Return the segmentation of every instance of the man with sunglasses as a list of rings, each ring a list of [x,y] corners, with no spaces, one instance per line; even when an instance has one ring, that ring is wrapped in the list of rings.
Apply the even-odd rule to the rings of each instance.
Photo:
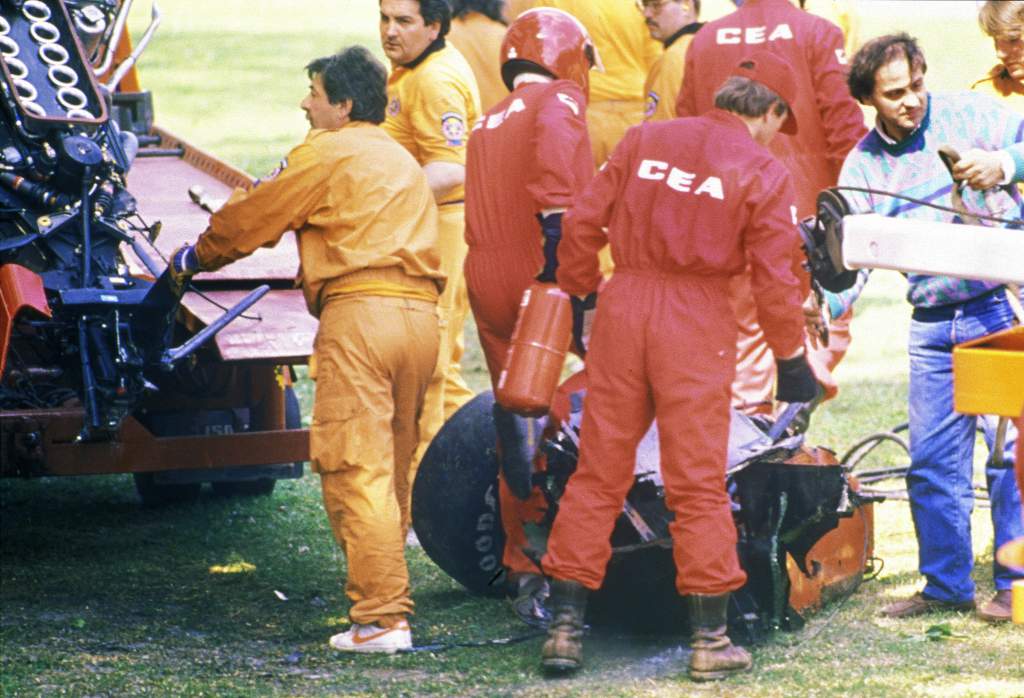
[[[664,45],[665,51],[650,70],[644,87],[645,103],[645,120],[664,120],[676,118],[675,105],[682,81],[686,53],[695,33],[703,26],[698,20],[701,0],[636,0],[636,7],[643,15],[651,37]]]

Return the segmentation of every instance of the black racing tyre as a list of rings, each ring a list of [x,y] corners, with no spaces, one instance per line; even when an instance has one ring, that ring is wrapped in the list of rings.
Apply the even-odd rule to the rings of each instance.
[[[174,504],[189,503],[198,499],[201,488],[201,483],[159,483],[155,481],[155,473],[133,473],[135,488],[144,507],[149,508],[156,508]]]
[[[498,493],[498,463],[496,451],[496,434],[492,413],[494,401],[493,394],[489,391],[478,395],[460,409],[446,422],[430,444],[419,467],[412,493],[412,521],[415,532],[426,554],[445,572],[472,592],[497,596],[504,594],[502,559],[505,538],[501,523]]]
[[[239,496],[245,497],[256,496],[269,496],[274,491],[276,484],[276,478],[260,478],[255,480],[219,481],[211,482],[211,487],[215,495],[220,497]],[[287,386],[285,390],[285,429],[301,429],[301,412],[298,399],[293,387]]]

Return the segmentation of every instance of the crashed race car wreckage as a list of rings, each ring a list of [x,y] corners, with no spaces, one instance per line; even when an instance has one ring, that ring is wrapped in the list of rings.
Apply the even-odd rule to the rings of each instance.
[[[152,95],[140,89],[134,67],[160,23],[160,11],[153,2],[151,23],[133,49],[126,27],[131,0],[66,3],[55,0],[2,0],[0,8],[0,477],[133,473],[142,503],[155,505],[194,498],[205,481],[221,494],[269,494],[277,479],[299,477],[308,454],[308,433],[303,430],[287,364],[305,362],[313,336],[298,292],[287,288],[294,274],[294,240],[236,272],[180,287],[165,272],[165,260],[175,246],[204,229],[207,213],[188,189],[195,184],[220,197],[252,182],[249,177],[154,126]],[[281,347],[278,337],[294,338],[296,346]],[[260,312],[273,303],[275,312]]]
[[[752,640],[775,628],[801,628],[804,615],[857,588],[873,554],[873,500],[859,496],[856,483],[828,449],[807,447],[791,427],[803,405],[794,405],[774,423],[733,412],[726,481],[739,534],[739,558],[750,579],[734,598],[729,612],[732,630]],[[450,419],[432,443],[420,466],[413,494],[413,527],[426,553],[443,570],[473,592],[497,595],[505,591],[501,559],[504,541],[498,502],[497,436],[492,415],[493,398],[490,392],[477,396]],[[665,506],[659,463],[658,427],[654,424],[637,449],[634,483],[612,536],[613,553],[604,585],[592,598],[588,617],[592,623],[612,622],[643,631],[681,630],[687,616],[675,588],[675,572],[668,529],[672,516]],[[584,391],[576,375],[564,383],[547,418],[529,423],[541,434],[531,484],[546,502],[528,527],[529,557],[539,560],[558,509],[558,501],[576,466]]]
[[[835,599],[854,592],[873,563],[873,504],[881,497],[862,494],[856,479],[828,448],[807,446],[804,434],[816,403],[782,405],[775,419],[732,411],[725,480],[738,533],[738,555],[749,581],[731,599],[729,612],[730,632],[748,643],[775,629],[799,629],[808,615]],[[413,492],[413,526],[425,552],[448,574],[474,592],[501,595],[507,586],[501,558],[505,542],[498,496],[499,469],[510,490],[538,505],[526,527],[528,557],[540,564],[562,495],[576,467],[585,391],[583,371],[561,383],[545,418],[517,420],[517,440],[533,454],[528,474],[509,472],[507,458],[499,458],[498,445],[512,439],[494,425],[492,393],[481,394],[455,414],[438,434],[421,462]],[[603,587],[591,597],[587,615],[590,623],[613,623],[641,631],[681,631],[687,627],[687,613],[677,592],[669,526],[674,515],[667,509],[660,465],[658,426],[655,422],[637,447],[633,484],[611,536],[612,555]],[[814,287],[838,291],[850,287],[856,278],[830,255],[838,249],[845,202],[832,190],[819,196],[817,216],[801,222],[800,231]],[[544,609],[539,609],[536,620],[543,622]]]

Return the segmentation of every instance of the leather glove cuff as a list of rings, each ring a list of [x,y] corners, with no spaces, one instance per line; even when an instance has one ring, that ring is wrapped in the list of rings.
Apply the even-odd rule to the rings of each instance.
[[[805,354],[789,359],[776,359],[777,375],[776,400],[789,403],[810,402],[816,397],[819,389],[817,381],[809,364]]]

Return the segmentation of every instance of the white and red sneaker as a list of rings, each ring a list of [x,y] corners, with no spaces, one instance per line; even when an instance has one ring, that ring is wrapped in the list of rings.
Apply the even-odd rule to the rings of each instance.
[[[332,636],[329,641],[330,646],[340,651],[366,653],[390,653],[411,649],[412,645],[410,628],[407,620],[403,619],[391,628],[382,628],[375,624],[364,625],[353,623],[347,631]]]

